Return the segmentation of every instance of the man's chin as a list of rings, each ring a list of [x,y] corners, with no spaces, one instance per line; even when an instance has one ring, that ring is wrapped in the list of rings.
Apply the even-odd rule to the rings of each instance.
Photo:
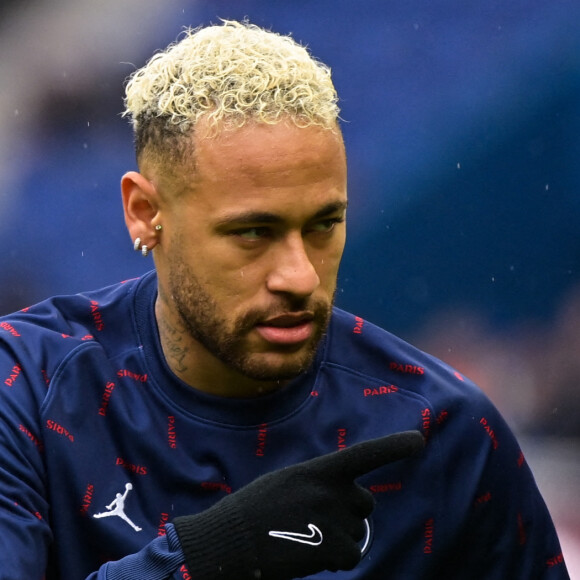
[[[281,382],[286,382],[294,379],[307,370],[311,365],[316,351],[310,348],[306,352],[302,351],[291,353],[269,353],[255,354],[245,360],[240,369],[243,374],[249,378],[260,381],[270,382],[274,381]]]

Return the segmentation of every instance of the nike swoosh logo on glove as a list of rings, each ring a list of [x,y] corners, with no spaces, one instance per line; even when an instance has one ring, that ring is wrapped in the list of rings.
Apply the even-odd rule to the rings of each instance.
[[[279,538],[310,545],[317,546],[321,544],[323,540],[323,535],[319,528],[313,524],[309,524],[308,527],[310,531],[310,534],[304,534],[295,532],[279,531],[270,531],[269,535],[273,537]]]

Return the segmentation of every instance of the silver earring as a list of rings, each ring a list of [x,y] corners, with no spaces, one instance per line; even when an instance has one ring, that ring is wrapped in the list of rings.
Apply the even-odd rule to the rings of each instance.
[[[157,224],[155,227],[156,232],[157,231],[161,231],[162,230],[162,226],[161,224]]]
[[[145,257],[149,254],[149,249],[147,245],[143,244],[143,245],[141,249],[142,256]]]
[[[139,237],[137,237],[134,242],[134,243],[133,247],[134,251],[138,251],[140,249],[141,243],[141,238]]]

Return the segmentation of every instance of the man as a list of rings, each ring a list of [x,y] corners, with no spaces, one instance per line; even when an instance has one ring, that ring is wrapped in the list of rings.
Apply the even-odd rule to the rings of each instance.
[[[75,296],[55,298],[0,320],[0,424],[1,578],[54,579],[287,579],[310,576],[366,580],[460,578],[543,579],[568,577],[554,528],[520,449],[502,418],[480,391],[459,373],[358,317],[332,308],[337,273],[345,241],[346,165],[336,97],[328,69],[291,40],[247,24],[225,23],[185,34],[181,41],[155,57],[128,82],[126,108],[134,123],[139,172],[128,172],[121,181],[126,221],[135,249],[154,256],[155,272],[117,286]]]

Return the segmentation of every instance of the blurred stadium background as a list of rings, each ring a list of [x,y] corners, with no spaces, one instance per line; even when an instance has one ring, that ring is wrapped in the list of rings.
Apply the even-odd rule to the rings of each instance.
[[[118,180],[124,171],[135,168],[130,128],[121,117],[123,80],[153,53],[175,39],[184,27],[216,22],[220,18],[241,18],[295,37],[332,68],[341,99],[344,132],[349,155],[349,241],[339,281],[337,304],[379,324],[450,363],[478,382],[502,411],[518,435],[557,524],[572,577],[580,578],[580,314],[580,5],[576,0],[492,0],[468,3],[457,0],[386,2],[382,0],[334,0],[273,2],[266,0],[4,0],[0,9],[0,281],[0,314],[15,310],[53,294],[82,291],[141,274],[153,265],[134,253],[122,220]]]

